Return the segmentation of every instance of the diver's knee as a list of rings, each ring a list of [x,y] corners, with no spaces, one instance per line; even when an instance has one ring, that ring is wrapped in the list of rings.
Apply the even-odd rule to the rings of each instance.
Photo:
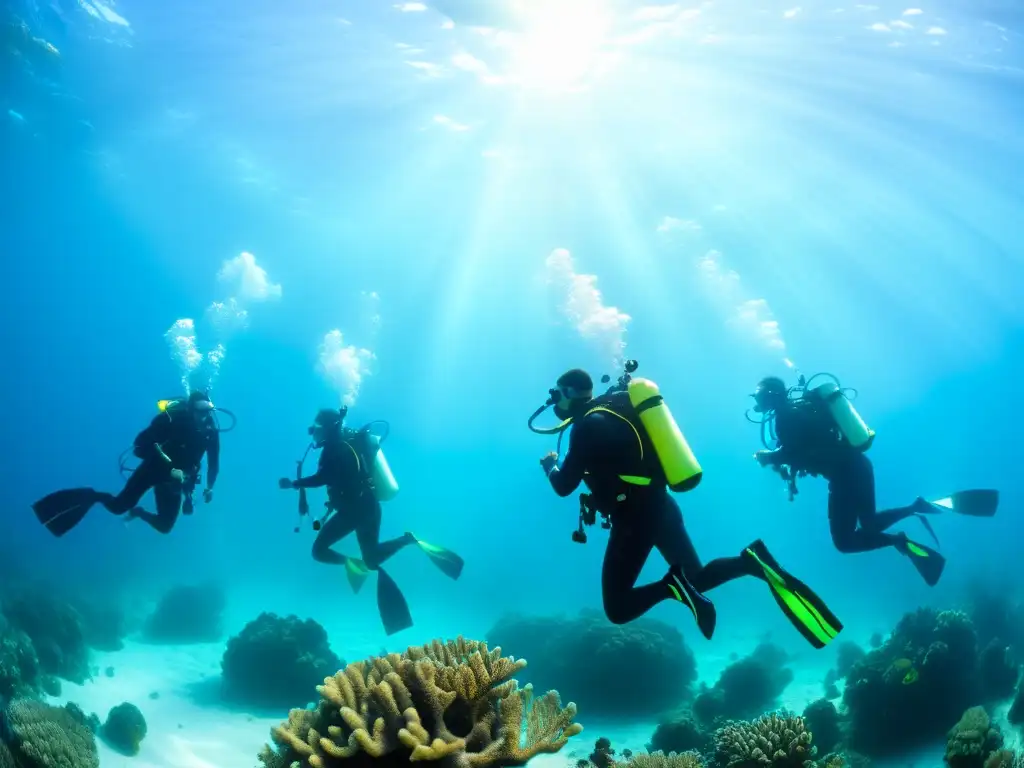
[[[331,551],[328,547],[315,545],[315,542],[310,552],[314,560],[321,563],[328,563],[332,562],[330,558]]]
[[[622,625],[629,622],[629,618],[623,609],[625,607],[613,601],[606,601],[604,603],[604,611],[607,619],[613,624],[618,625]]]
[[[175,521],[167,521],[157,520],[153,522],[152,526],[158,533],[165,534],[169,534],[172,530],[175,524]]]
[[[833,542],[836,549],[839,553],[846,554],[852,554],[858,551],[855,540],[851,537],[837,536],[833,536]]]

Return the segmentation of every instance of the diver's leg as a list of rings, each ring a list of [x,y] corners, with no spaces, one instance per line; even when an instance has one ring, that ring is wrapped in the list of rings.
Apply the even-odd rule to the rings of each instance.
[[[664,600],[672,596],[664,580],[640,587],[634,586],[654,546],[653,535],[647,518],[652,512],[638,504],[633,509],[623,511],[621,517],[628,522],[620,523],[613,521],[602,567],[602,595],[606,616],[613,624],[624,624],[636,619]]]
[[[869,459],[863,457],[862,461],[858,462],[855,481],[859,503],[858,519],[861,528],[866,530],[880,532],[916,514],[934,512],[934,508],[922,499],[917,499],[912,505],[877,512],[875,481],[873,467]]]
[[[332,546],[353,532],[356,528],[358,518],[346,507],[341,507],[325,522],[313,543],[312,554],[315,560],[322,563],[343,565],[347,563],[348,557],[333,550]]]
[[[379,541],[382,513],[381,503],[369,493],[359,506],[355,531],[364,562],[372,570],[376,570],[386,561],[400,550],[416,541],[415,537],[408,533],[400,537],[383,542]]]
[[[132,518],[142,520],[159,533],[168,534],[173,528],[178,518],[182,502],[182,484],[173,480],[156,485],[153,490],[156,502],[156,515],[139,508],[132,509]]]
[[[885,533],[881,529],[865,528],[858,528],[858,521],[864,518],[869,519],[874,509],[873,482],[869,492],[848,480],[840,482],[832,481],[829,486],[828,512],[831,536],[838,551],[845,554],[867,552],[899,544],[903,537]]]
[[[156,485],[159,475],[156,467],[144,461],[132,472],[120,493],[115,495],[108,493],[100,493],[98,500],[107,510],[116,515],[121,515],[136,507],[139,503],[143,495]]]
[[[680,509],[673,498],[668,497],[659,521],[656,547],[670,565],[678,567],[697,591],[702,593],[742,576],[756,576],[755,569],[746,559],[740,556],[717,558],[703,566],[685,526]]]

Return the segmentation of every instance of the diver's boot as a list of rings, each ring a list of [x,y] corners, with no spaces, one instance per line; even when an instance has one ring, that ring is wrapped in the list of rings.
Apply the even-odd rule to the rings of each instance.
[[[910,558],[912,563],[924,580],[930,586],[935,586],[941,577],[946,562],[944,557],[939,552],[912,540],[905,533],[896,534],[896,540],[893,545],[898,551]]]
[[[921,515],[938,514],[944,511],[942,507],[929,501],[922,497],[917,497],[911,506],[914,511],[914,514]]]
[[[844,626],[818,596],[805,584],[784,570],[774,558],[761,540],[756,540],[743,551],[742,556],[750,562],[753,574],[767,583],[776,602],[793,625],[815,648],[822,648],[834,639]]]
[[[664,580],[666,586],[672,598],[685,605],[691,610],[700,631],[705,638],[710,640],[716,628],[717,614],[714,604],[691,584],[677,564],[670,568]]]

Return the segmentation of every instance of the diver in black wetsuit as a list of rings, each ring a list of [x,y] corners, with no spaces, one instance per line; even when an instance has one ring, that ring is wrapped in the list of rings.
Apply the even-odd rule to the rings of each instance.
[[[780,567],[760,540],[753,543],[738,556],[718,558],[703,565],[686,530],[679,507],[668,492],[667,481],[649,437],[622,381],[605,395],[594,399],[592,378],[584,371],[574,368],[560,377],[550,399],[559,418],[572,423],[567,453],[559,468],[557,453],[548,454],[540,462],[558,496],[569,496],[584,482],[591,493],[581,497],[581,504],[600,512],[611,528],[602,571],[602,593],[605,612],[610,622],[621,624],[633,621],[666,599],[675,599],[691,608],[701,633],[710,640],[716,625],[716,608],[703,593],[745,575],[767,581],[777,602],[797,629],[816,647],[823,647],[842,629],[842,625],[814,593]],[[650,554],[655,547],[670,565],[663,579],[637,588],[636,582]],[[813,606],[816,616],[806,609]]]
[[[778,448],[758,451],[754,456],[761,466],[774,468],[790,483],[791,493],[795,492],[795,477],[808,474],[826,478],[829,484],[828,513],[831,535],[837,550],[843,553],[859,553],[890,547],[909,557],[928,585],[937,584],[946,561],[938,552],[910,539],[904,532],[888,533],[892,526],[912,516],[938,513],[943,507],[918,497],[911,505],[877,512],[873,465],[864,452],[870,441],[861,448],[855,447],[844,435],[824,399],[802,385],[797,387],[805,393],[798,399],[790,399],[790,391],[779,377],[766,377],[759,382],[754,394],[756,412],[765,414],[773,423]],[[947,501],[953,511],[974,516],[992,516],[999,499],[996,491],[965,491],[952,495]],[[838,389],[833,396],[843,397]],[[932,527],[921,517],[930,531]]]
[[[278,486],[283,489],[327,488],[329,517],[323,522],[313,543],[312,554],[318,562],[345,566],[353,589],[358,590],[370,570],[378,572],[378,607],[388,635],[412,626],[412,619],[405,599],[398,587],[381,565],[406,546],[417,544],[445,574],[456,580],[462,572],[462,559],[454,553],[420,540],[412,533],[382,542],[380,538],[382,507],[374,486],[373,468],[379,445],[374,443],[367,429],[353,430],[342,427],[347,410],[320,409],[309,431],[314,446],[322,449],[315,474],[297,479],[281,478]],[[353,531],[356,535],[362,559],[351,558],[334,550],[333,546]]]
[[[214,407],[206,393],[195,391],[185,400],[171,401],[134,440],[133,452],[142,462],[130,475],[122,491],[116,495],[87,488],[78,488],[56,491],[32,505],[37,517],[56,536],[62,536],[79,523],[92,506],[98,503],[115,515],[129,514],[129,518],[142,520],[158,532],[166,534],[172,530],[185,500],[187,513],[191,513],[191,493],[195,486],[203,457],[207,458],[207,480],[203,495],[205,502],[212,501],[214,485],[219,473],[219,432],[213,417]],[[151,489],[155,492],[156,514],[150,513],[138,506],[143,495]]]

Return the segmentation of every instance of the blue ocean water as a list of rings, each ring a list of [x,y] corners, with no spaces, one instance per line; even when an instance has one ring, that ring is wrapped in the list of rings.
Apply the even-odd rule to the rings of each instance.
[[[627,357],[660,386],[705,471],[700,487],[678,498],[691,536],[705,561],[764,538],[780,562],[815,588],[860,643],[920,605],[952,606],[978,577],[1010,593],[1021,589],[1017,403],[1024,352],[1024,45],[1024,17],[1015,3],[696,2],[451,0],[418,2],[21,2],[4,1],[0,47],[0,321],[4,340],[0,544],[6,580],[31,579],[132,604],[147,603],[175,584],[216,581],[227,591],[231,633],[265,609],[317,619],[346,659],[462,634],[479,638],[508,611],[542,615],[601,607],[600,571],[606,533],[595,527],[585,547],[570,541],[579,506],[552,493],[537,463],[555,441],[529,433],[525,421],[567,367],[616,376]],[[758,429],[743,417],[760,377],[821,371],[858,390],[856,406],[878,435],[871,452],[881,508],[966,488],[999,488],[1001,512],[991,520],[945,515],[933,520],[949,564],[938,587],[928,588],[892,550],[842,556],[830,543],[824,482],[807,477],[791,504],[778,477],[757,467]],[[452,583],[411,550],[388,566],[413,609],[414,627],[386,638],[370,592],[352,595],[341,572],[311,560],[312,532],[276,479],[293,474],[316,410],[346,403],[353,422],[389,421],[386,452],[402,491],[384,510],[384,536],[410,530],[465,557],[464,575]],[[238,415],[238,428],[224,435],[216,496],[165,536],[97,509],[70,535],[56,540],[32,517],[31,502],[60,487],[121,488],[117,456],[183,383],[209,387],[214,401]],[[790,628],[761,584],[747,580],[714,591],[719,619],[715,640],[705,642],[681,607],[664,603],[649,615],[680,627],[690,647],[711,666],[769,636],[819,679],[829,664]],[[642,578],[661,578],[665,564],[655,555]]]

